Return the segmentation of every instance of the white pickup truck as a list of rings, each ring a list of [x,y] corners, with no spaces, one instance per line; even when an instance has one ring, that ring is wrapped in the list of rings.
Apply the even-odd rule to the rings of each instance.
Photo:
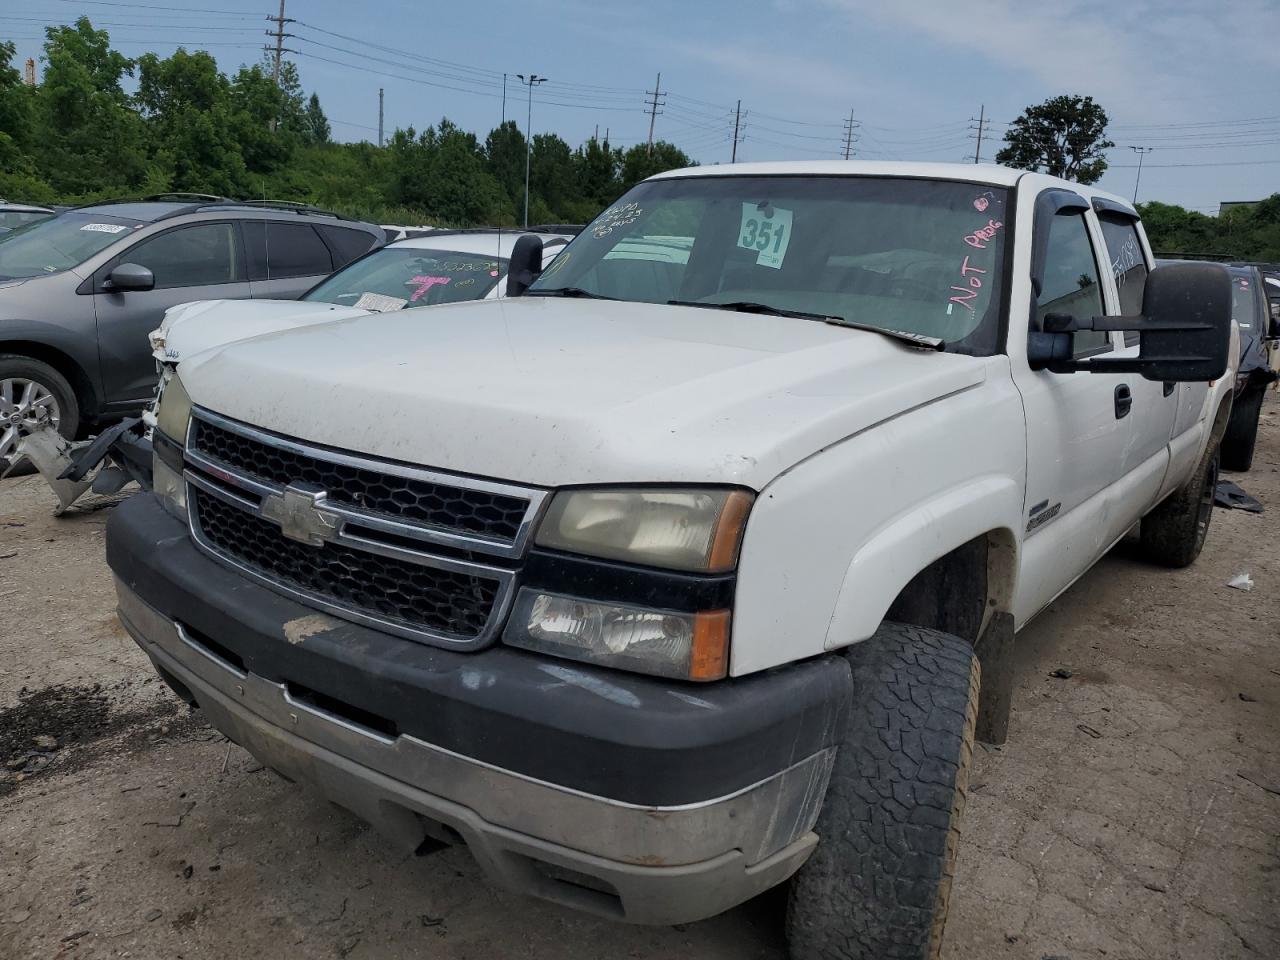
[[[991,166],[785,162],[680,170],[644,181],[598,218],[543,272],[539,238],[523,237],[513,251],[507,299],[348,319],[265,335],[184,357],[162,398],[155,437],[155,490],[120,505],[107,525],[122,622],[173,689],[265,764],[320,791],[412,849],[464,842],[491,877],[516,889],[619,920],[667,924],[702,919],[789,881],[788,937],[793,958],[937,958],[973,741],[1005,737],[1013,635],[1135,526],[1153,563],[1188,565],[1205,541],[1236,353],[1227,272],[1202,263],[1151,270],[1153,256],[1132,206],[1070,182]]]

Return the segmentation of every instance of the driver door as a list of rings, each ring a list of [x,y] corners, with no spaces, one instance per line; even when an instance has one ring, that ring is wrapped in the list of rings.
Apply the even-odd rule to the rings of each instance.
[[[98,271],[94,279],[94,298],[103,386],[107,403],[127,410],[144,406],[153,394],[157,375],[147,334],[159,327],[166,310],[181,303],[211,299],[242,299],[251,296],[239,232],[235,221],[223,220],[180,226],[139,240]],[[113,268],[122,263],[133,263],[150,269],[156,280],[152,290],[111,291],[103,284]]]

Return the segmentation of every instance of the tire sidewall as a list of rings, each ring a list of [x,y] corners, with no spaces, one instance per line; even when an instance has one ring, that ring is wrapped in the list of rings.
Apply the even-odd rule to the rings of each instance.
[[[79,427],[80,415],[78,399],[71,385],[56,369],[42,361],[27,356],[12,354],[0,354],[0,380],[16,377],[36,382],[53,394],[57,401],[60,413],[59,433],[68,440],[74,439]],[[0,473],[8,466],[8,458],[0,456]]]

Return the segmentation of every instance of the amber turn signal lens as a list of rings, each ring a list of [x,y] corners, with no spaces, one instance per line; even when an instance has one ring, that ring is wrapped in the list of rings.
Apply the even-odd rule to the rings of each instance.
[[[726,572],[736,567],[740,547],[747,520],[754,502],[754,495],[746,491],[736,490],[727,495],[719,517],[709,555],[708,570],[712,572]]]
[[[730,610],[725,610],[699,612],[695,615],[689,671],[689,679],[699,681],[710,681],[722,679],[727,676],[730,626]]]

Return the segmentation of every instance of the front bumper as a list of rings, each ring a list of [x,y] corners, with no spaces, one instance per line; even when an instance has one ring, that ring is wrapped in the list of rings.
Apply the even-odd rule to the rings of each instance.
[[[108,556],[117,578],[121,620],[172,687],[204,710],[213,725],[283,775],[309,784],[411,849],[428,837],[465,842],[488,875],[507,886],[590,912],[633,922],[670,924],[712,916],[784,880],[804,862],[818,840],[811,830],[822,802],[849,691],[848,666],[833,657],[754,678],[700,687],[589,669],[497,647],[474,653],[438,650],[323,616],[247,581],[197,552],[180,525],[145,494],[118,507],[108,527]],[[417,692],[417,705],[435,724],[418,723],[396,705],[406,683]],[[361,700],[363,684],[380,689],[385,707],[375,715]],[[759,747],[748,764],[736,741],[744,731]],[[793,737],[785,755],[767,732],[780,726]],[[611,753],[622,756],[627,776],[600,764]],[[645,738],[646,720],[668,744]],[[724,768],[726,755],[737,757],[732,773]],[[549,736],[561,761],[550,763]]]

